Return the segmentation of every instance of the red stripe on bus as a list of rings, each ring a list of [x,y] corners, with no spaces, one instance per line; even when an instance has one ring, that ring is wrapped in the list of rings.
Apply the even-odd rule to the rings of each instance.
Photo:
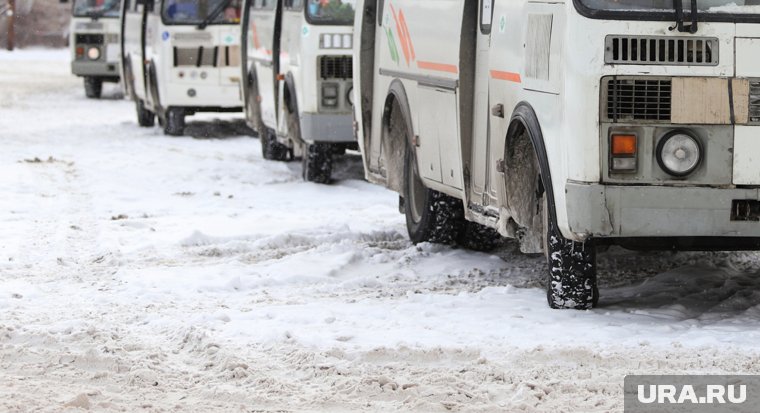
[[[436,71],[449,73],[458,74],[458,67],[455,65],[445,64],[432,62],[418,61],[417,64],[419,69],[424,69]]]
[[[521,83],[521,77],[519,73],[501,71],[495,70],[491,70],[491,78],[498,80],[503,80],[517,83]]]
[[[407,39],[406,34],[399,21],[399,19],[395,9],[391,3],[390,7],[396,26],[396,30],[399,36],[402,50],[407,66],[410,62],[410,56],[408,44],[409,43]]]
[[[416,60],[416,57],[414,48],[410,33],[408,27],[406,23],[405,16],[402,9],[399,12],[399,22],[406,38],[408,43],[408,47],[410,52],[412,62]]]

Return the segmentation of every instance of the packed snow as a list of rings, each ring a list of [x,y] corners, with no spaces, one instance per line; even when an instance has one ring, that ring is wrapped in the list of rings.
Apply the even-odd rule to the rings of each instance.
[[[760,256],[756,253],[637,253],[614,248],[600,255],[601,302],[598,309],[582,312],[549,310],[543,287],[547,267],[543,258],[522,256],[513,242],[491,255],[429,244],[410,245],[395,194],[365,181],[358,153],[338,161],[335,184],[327,186],[302,182],[298,164],[263,161],[258,140],[248,135],[240,115],[198,115],[190,119],[186,138],[165,137],[159,128],[138,128],[132,102],[123,99],[118,85],[106,87],[104,100],[86,100],[80,79],[69,74],[67,51],[32,50],[0,53],[0,328],[0,410],[5,411],[329,411],[447,411],[492,412],[622,411],[622,385],[625,374],[696,373],[756,374],[760,372]]]

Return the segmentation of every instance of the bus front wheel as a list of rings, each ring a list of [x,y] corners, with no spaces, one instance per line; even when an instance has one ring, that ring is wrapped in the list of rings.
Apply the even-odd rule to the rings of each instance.
[[[87,98],[96,99],[100,98],[102,93],[102,88],[103,80],[95,77],[85,77],[84,80],[85,93]]]

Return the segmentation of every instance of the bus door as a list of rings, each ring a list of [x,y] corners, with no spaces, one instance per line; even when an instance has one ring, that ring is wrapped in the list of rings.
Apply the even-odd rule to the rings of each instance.
[[[281,7],[281,1],[275,0],[255,0],[255,6],[250,15],[251,47],[255,64],[255,72],[259,95],[261,99],[260,105],[262,120],[265,126],[275,129],[277,124],[276,107],[276,78],[279,72],[279,42]]]
[[[475,49],[475,80],[474,85],[472,153],[471,180],[471,192],[470,197],[476,202],[485,205],[491,204],[488,194],[491,179],[490,170],[487,166],[489,157],[490,138],[489,127],[491,117],[489,91],[489,53],[491,42],[491,32],[493,13],[493,0],[479,0],[478,24]]]

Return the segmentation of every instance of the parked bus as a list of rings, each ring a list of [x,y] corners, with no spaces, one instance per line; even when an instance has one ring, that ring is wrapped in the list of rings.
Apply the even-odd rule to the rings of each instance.
[[[588,309],[598,303],[596,249],[613,244],[636,249],[709,250],[760,250],[760,56],[760,10],[754,0],[707,0],[689,3],[678,0],[585,0],[543,1],[495,0],[358,0],[356,26],[354,80],[357,87],[355,114],[367,179],[400,193],[410,238],[416,242],[458,239],[462,219],[497,229],[501,236],[518,239],[523,252],[547,254],[548,260],[547,296],[550,307]]]
[[[86,96],[90,98],[100,98],[103,82],[119,82],[120,77],[119,60],[119,24],[120,0],[73,0],[69,40],[71,59],[71,69],[73,74],[83,78]],[[63,4],[69,0],[61,0]]]
[[[343,153],[348,149],[357,149],[352,127],[352,65],[354,0],[309,0],[306,4],[301,0],[247,0],[244,8],[243,27],[244,70],[243,75],[246,79],[246,111],[250,126],[259,133],[264,158],[273,160],[302,159],[304,180],[327,184],[331,179],[333,155]]]
[[[242,88],[240,80],[240,17],[242,0],[125,0],[122,16],[122,35],[124,39],[122,57],[123,70],[127,92],[135,100],[138,123],[142,126],[153,126],[157,117],[167,135],[182,135],[185,127],[185,117],[200,112],[242,112]]]

